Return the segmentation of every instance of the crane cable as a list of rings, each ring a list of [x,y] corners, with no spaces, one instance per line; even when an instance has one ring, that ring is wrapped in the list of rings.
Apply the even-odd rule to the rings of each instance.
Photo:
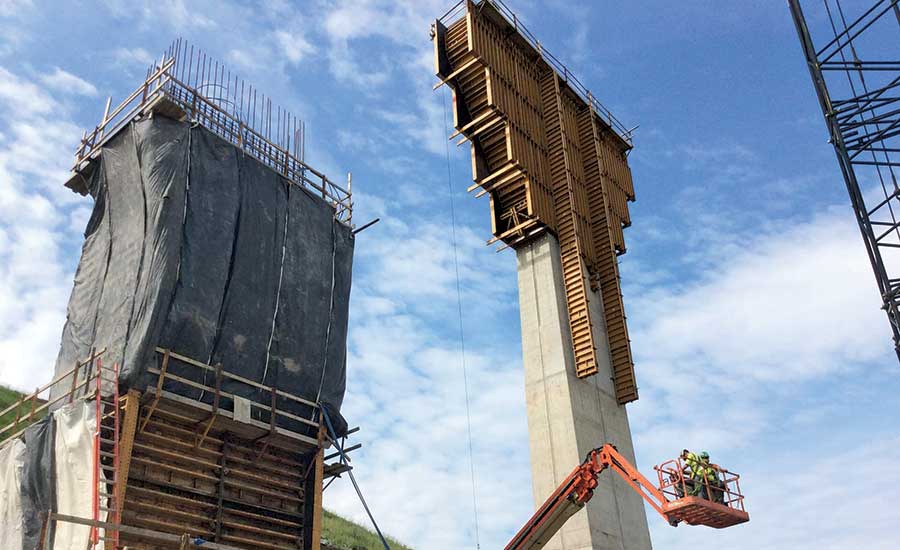
[[[449,140],[445,140],[445,146],[448,194],[451,222],[451,237],[456,284],[457,302],[462,367],[465,397],[468,449],[472,494],[474,534],[476,550],[480,550],[476,478],[474,459],[470,407],[470,400],[467,371],[461,288],[457,247],[455,206],[454,208],[451,170]],[[447,119],[447,112],[446,91],[442,95],[444,131],[445,136],[449,134],[449,129]]]

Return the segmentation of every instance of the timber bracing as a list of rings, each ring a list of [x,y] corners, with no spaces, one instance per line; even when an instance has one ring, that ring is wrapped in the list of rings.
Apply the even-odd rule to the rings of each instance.
[[[623,404],[638,398],[616,257],[626,251],[622,229],[630,224],[627,203],[635,197],[626,155],[631,148],[630,133],[525,29],[500,1],[463,2],[433,25],[436,75],[452,89],[455,133],[471,143],[474,185],[469,189],[490,197],[494,239],[514,248],[523,245],[545,230],[554,233],[559,241],[570,330],[577,376],[586,377],[599,372],[594,323],[589,305],[594,290],[600,292],[617,400]]]

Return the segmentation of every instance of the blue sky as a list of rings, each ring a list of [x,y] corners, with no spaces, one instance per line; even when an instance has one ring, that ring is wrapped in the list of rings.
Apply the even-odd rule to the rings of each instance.
[[[646,472],[684,447],[707,448],[718,462],[742,473],[751,523],[733,529],[671,528],[657,516],[649,519],[657,549],[704,545],[734,548],[895,548],[900,536],[900,513],[888,494],[900,481],[900,372],[887,325],[784,1],[581,2],[518,0],[511,7],[627,126],[639,125],[631,158],[637,195],[621,265],[641,399],[628,406],[640,468]],[[80,132],[98,122],[107,96],[115,103],[136,87],[147,65],[177,36],[189,38],[307,121],[309,162],[338,181],[352,170],[359,223],[380,215],[382,222],[358,236],[355,264],[345,416],[362,427],[356,473],[384,530],[421,549],[474,548],[449,206],[443,113],[446,91],[433,93],[429,21],[450,6],[444,1],[271,2],[248,5],[236,2],[124,1],[54,3],[0,0],[0,381],[28,390],[50,378],[90,202],[62,188]],[[452,198],[457,209],[460,271],[472,409],[481,544],[484,549],[502,547],[532,510],[518,319],[514,254],[483,246],[490,236],[487,202],[465,195],[470,179],[468,149],[451,147]],[[348,484],[339,481],[326,492],[326,506],[360,520],[365,517]],[[821,14],[809,7],[811,21],[821,25]]]

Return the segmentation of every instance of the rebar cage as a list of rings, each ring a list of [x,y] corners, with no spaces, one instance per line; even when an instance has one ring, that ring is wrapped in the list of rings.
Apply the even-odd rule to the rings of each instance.
[[[293,183],[310,190],[334,206],[338,220],[348,225],[352,223],[352,196],[350,179],[345,189],[305,162],[305,124],[283,107],[273,104],[272,100],[198,48],[179,38],[173,42],[160,59],[150,67],[142,84],[111,111],[109,99],[100,123],[91,130],[85,132],[76,151],[72,177],[65,185],[82,195],[87,193],[86,177],[90,167],[105,142],[134,119],[153,110],[179,119],[185,118],[201,125],[240,148],[247,154],[270,167]]]

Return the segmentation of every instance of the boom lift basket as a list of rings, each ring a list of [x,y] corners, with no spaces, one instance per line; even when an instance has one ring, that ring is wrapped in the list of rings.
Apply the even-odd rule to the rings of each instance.
[[[585,506],[598,486],[598,477],[604,470],[611,469],[674,527],[681,522],[721,529],[749,521],[749,516],[744,508],[738,475],[714,465],[708,466],[716,470],[718,482],[711,482],[707,479],[699,480],[685,479],[684,466],[680,459],[670,460],[654,468],[658,475],[658,486],[647,479],[609,443],[590,452],[582,464],[578,465],[541,506],[506,546],[504,550],[538,550],[544,547],[572,515]]]
[[[657,472],[659,481],[659,490],[665,497],[668,502],[665,506],[666,516],[670,523],[683,521],[690,525],[704,525],[719,529],[750,521],[743,503],[743,495],[740,490],[739,475],[715,465],[708,466],[717,471],[717,477],[720,481],[719,485],[712,484],[707,480],[695,480],[685,477],[685,466],[679,457],[668,461],[654,468]],[[708,497],[690,495],[698,492],[696,484],[701,484],[699,491],[700,495],[708,495]]]

